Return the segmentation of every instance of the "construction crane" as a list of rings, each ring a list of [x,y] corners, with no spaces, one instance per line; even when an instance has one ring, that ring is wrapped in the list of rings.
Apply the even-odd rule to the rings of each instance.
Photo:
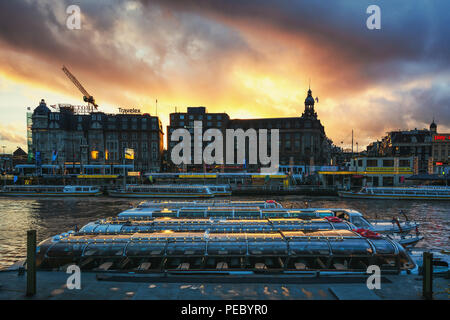
[[[83,95],[83,100],[89,104],[87,105],[91,105],[96,108],[97,110],[98,106],[95,102],[95,101],[94,97],[90,95],[76,78],[64,65],[62,68],[62,69],[66,75],[74,84]]]

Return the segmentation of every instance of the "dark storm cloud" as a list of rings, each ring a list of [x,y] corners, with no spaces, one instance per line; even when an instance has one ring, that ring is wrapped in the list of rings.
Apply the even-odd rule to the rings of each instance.
[[[370,105],[373,114],[377,114],[377,121],[369,117],[366,109],[360,109],[356,104],[351,108],[354,114],[368,120],[364,126],[370,134],[380,134],[392,128],[406,128],[406,124],[413,122],[427,127],[434,114],[438,122],[450,128],[450,44],[448,39],[450,32],[449,16],[450,1],[375,1],[371,0],[353,1],[299,1],[281,0],[277,1],[261,0],[163,0],[164,5],[180,11],[200,12],[235,26],[257,25],[263,29],[275,28],[281,33],[306,39],[317,48],[323,47],[332,52],[331,61],[322,61],[324,65],[329,65],[332,73],[344,75],[338,82],[349,82],[358,90],[375,85],[387,87],[391,86],[397,98],[391,99],[380,97],[372,101],[361,101],[361,105]],[[381,30],[372,31],[366,28],[366,8],[373,3],[381,7]],[[399,88],[399,84],[420,77],[433,77],[439,74],[443,75],[444,80],[433,81],[431,85],[411,90]],[[346,79],[345,67],[351,69],[351,79]],[[348,105],[342,107],[341,111],[348,114]],[[339,87],[341,83],[331,82],[330,86]],[[153,2],[144,0],[143,4]]]
[[[196,59],[196,48],[201,45],[202,58],[215,61],[215,67],[220,68],[220,56],[238,51],[253,54],[242,39],[218,26],[207,25],[199,16],[169,12],[158,5],[152,5],[145,10],[128,14],[125,7],[127,1],[68,1],[50,0],[32,1],[0,1],[0,46],[3,50],[32,56],[44,67],[45,62],[52,69],[50,73],[60,75],[46,80],[53,82],[51,86],[70,87],[62,74],[56,69],[65,64],[82,78],[91,77],[107,81],[111,87],[125,84],[142,93],[147,91],[151,88],[155,90],[170,90],[170,85],[163,75],[167,56],[172,57],[178,55],[188,60]],[[45,81],[41,73],[35,71],[40,66],[36,62],[34,74],[32,68],[27,68],[21,58],[10,55],[6,57],[0,55],[0,64],[11,72],[40,81]],[[65,26],[66,8],[73,4],[79,5],[82,13],[82,30],[70,30]],[[118,33],[122,24],[128,24],[139,27],[130,31],[129,35],[142,42],[133,47],[133,43],[118,43],[121,37],[126,39],[127,35]],[[140,45],[149,45],[153,51],[151,63],[138,56]]]

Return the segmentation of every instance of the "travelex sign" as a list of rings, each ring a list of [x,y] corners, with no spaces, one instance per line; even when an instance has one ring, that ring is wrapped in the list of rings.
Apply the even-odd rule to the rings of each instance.
[[[132,108],[118,108],[119,112],[123,114],[139,114],[141,113],[140,109]]]
[[[258,164],[258,159],[261,166],[261,173],[272,174],[278,172],[279,160],[279,129],[270,129],[270,157],[268,154],[268,134],[267,129],[261,129],[257,131],[251,128],[245,131],[242,129],[226,129],[226,159],[224,159],[223,150],[224,138],[221,130],[214,128],[210,128],[203,133],[201,121],[194,121],[193,153],[193,161],[192,163],[191,134],[186,128],[181,128],[174,130],[171,136],[171,141],[179,143],[172,148],[171,157],[172,162],[176,165],[187,164],[205,164],[209,165],[213,164],[246,164],[246,149],[249,151],[248,156],[248,164]],[[204,149],[202,153],[203,142],[210,142]],[[248,139],[248,150],[246,147],[246,139]],[[235,151],[237,162],[235,163]]]

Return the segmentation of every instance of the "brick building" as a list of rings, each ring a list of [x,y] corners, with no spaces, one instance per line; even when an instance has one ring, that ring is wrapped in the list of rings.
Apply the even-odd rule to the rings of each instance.
[[[191,147],[192,151],[195,143],[201,144],[203,149],[209,142],[193,141],[194,121],[202,121],[203,132],[210,128],[217,128],[222,132],[224,139],[224,158],[226,158],[225,148],[226,144],[225,140],[226,136],[225,131],[228,129],[242,129],[245,131],[249,129],[255,129],[257,132],[262,129],[267,129],[269,134],[271,129],[279,129],[279,155],[280,165],[324,165],[329,164],[331,153],[331,147],[332,143],[326,136],[323,126],[318,118],[314,109],[315,101],[312,95],[312,91],[309,89],[305,102],[305,108],[303,114],[299,117],[277,118],[243,119],[232,119],[225,113],[208,113],[205,107],[188,108],[186,113],[170,113],[170,124],[167,128],[168,133],[167,138],[168,153],[170,156],[172,148],[179,142],[175,141],[171,141],[171,135],[173,131],[179,128],[183,128],[188,129],[191,133]],[[239,167],[248,171],[259,171],[260,165],[249,165],[249,155],[248,151],[249,147],[248,142],[246,144],[246,160],[245,165],[225,165],[225,167]],[[181,169],[198,171],[207,168],[203,165],[188,165]]]
[[[160,172],[163,147],[163,137],[162,126],[159,118],[145,114],[106,114],[102,112],[93,112],[86,114],[76,114],[71,106],[60,106],[59,112],[52,112],[47,106],[43,99],[38,107],[34,109],[32,116],[32,150],[36,164],[56,164],[62,168],[69,164],[122,164],[124,160],[124,148],[134,149],[135,158],[133,163],[136,170],[148,172]]]

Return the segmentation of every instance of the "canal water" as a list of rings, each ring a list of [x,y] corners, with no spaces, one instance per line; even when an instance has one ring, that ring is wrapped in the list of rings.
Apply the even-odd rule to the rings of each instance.
[[[38,241],[72,229],[76,226],[81,227],[89,222],[102,218],[115,216],[122,211],[139,203],[143,199],[120,199],[104,197],[92,198],[66,198],[62,199],[48,198],[0,198],[0,269],[9,266],[26,255],[26,231],[30,229],[37,229]],[[434,201],[415,201],[342,199],[335,197],[324,198],[320,197],[284,196],[280,197],[268,197],[282,203],[286,207],[332,207],[357,209],[369,219],[391,219],[396,216],[401,217],[400,211],[404,211],[410,219],[418,221],[421,225],[419,230],[425,238],[415,247],[450,250],[450,203]],[[232,197],[233,200],[265,200],[267,197]]]

